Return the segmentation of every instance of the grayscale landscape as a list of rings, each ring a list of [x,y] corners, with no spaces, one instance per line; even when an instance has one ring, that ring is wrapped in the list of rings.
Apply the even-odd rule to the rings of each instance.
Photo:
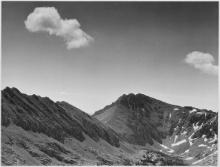
[[[218,2],[58,2],[6,2],[2,3],[2,65],[1,112],[1,165],[6,166],[58,166],[74,166],[85,165],[98,166],[102,165],[115,166],[217,166],[218,152]]]

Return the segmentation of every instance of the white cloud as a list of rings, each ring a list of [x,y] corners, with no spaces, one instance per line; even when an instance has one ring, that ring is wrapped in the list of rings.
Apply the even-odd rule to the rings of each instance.
[[[213,64],[215,60],[214,61],[214,57],[211,54],[207,53],[205,53],[197,51],[194,51],[192,52],[187,55],[186,56],[185,61],[186,63],[191,65],[195,68],[200,70],[205,73],[213,75],[218,75],[218,66]]]
[[[84,32],[80,27],[80,23],[75,19],[62,19],[58,12],[56,8],[52,7],[36,7],[32,13],[30,13],[25,21],[25,25],[27,29],[31,32],[47,32],[51,35],[55,35],[61,37],[65,40],[67,47],[67,49],[79,48],[85,46],[87,46],[93,39],[93,38]]]

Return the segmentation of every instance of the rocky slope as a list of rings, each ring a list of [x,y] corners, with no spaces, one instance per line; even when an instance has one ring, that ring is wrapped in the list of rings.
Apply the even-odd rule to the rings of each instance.
[[[119,161],[124,160],[122,159],[113,158],[114,154],[118,154],[124,151],[119,147],[120,143],[118,135],[112,130],[104,125],[99,121],[80,110],[64,102],[54,102],[47,97],[42,97],[35,95],[30,96],[22,93],[17,88],[7,88],[2,91],[2,161],[3,165],[48,165],[83,164],[93,164],[102,163],[110,154],[112,158],[107,158]]]
[[[183,159],[187,163],[192,164],[217,150],[218,119],[217,113],[208,110],[191,107],[182,107],[169,104],[141,94],[130,94],[121,96],[120,98],[110,105],[101,110],[96,112],[93,116],[114,130],[129,143],[146,146],[147,147],[159,151],[168,155],[177,155]]]
[[[205,110],[201,110],[191,107],[183,107],[172,105],[166,103],[141,94],[136,95],[132,94],[122,96],[112,104],[97,112],[92,116],[65,102],[54,102],[47,97],[42,97],[35,95],[28,95],[21,93],[17,88],[7,88],[2,91],[2,149],[2,165],[176,165],[207,164],[211,165],[216,164],[217,146],[217,114],[211,111]]]
[[[34,132],[43,133],[50,137],[54,138],[61,142],[64,142],[64,139],[68,137],[73,137],[80,141],[85,141],[84,133],[90,137],[95,141],[97,141],[101,138],[105,140],[110,144],[117,147],[119,146],[119,140],[116,134],[110,129],[105,127],[98,121],[90,117],[90,116],[76,108],[72,107],[66,103],[62,102],[55,103],[47,97],[42,98],[42,97],[34,95],[30,96],[21,93],[18,89],[14,88],[7,88],[2,91],[2,125],[7,127],[11,123],[23,128],[25,130],[30,130]]]

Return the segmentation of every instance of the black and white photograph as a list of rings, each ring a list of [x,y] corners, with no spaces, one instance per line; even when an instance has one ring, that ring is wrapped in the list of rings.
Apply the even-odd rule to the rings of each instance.
[[[8,166],[218,166],[218,121],[219,101],[218,97],[219,27],[219,1],[213,1],[47,1],[1,1],[1,166]]]

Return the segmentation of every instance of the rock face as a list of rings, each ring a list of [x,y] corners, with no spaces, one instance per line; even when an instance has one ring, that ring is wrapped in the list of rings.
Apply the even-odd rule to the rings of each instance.
[[[101,123],[87,114],[80,110],[64,102],[59,102],[55,103],[47,97],[42,97],[34,95],[30,96],[21,93],[18,89],[14,88],[7,88],[2,91],[2,126],[9,126],[9,124],[14,124],[26,130],[30,130],[34,132],[43,133],[63,143],[65,138],[73,137],[80,141],[85,141],[84,133],[90,137],[95,141],[97,141],[101,138],[105,140],[110,144],[117,147],[119,146],[119,140],[116,134],[111,129],[107,128]]]
[[[166,119],[166,113],[169,116],[168,112],[170,112],[176,107],[146,96],[142,94],[133,95],[135,94],[131,94],[127,95],[123,95],[115,102],[112,105],[108,106],[102,110],[98,111],[93,116],[98,119],[115,130],[119,134],[124,137],[127,141],[133,144],[145,145],[146,143],[153,144],[153,140],[155,140],[162,144],[162,139],[169,135],[169,127],[164,126],[165,122],[169,123],[170,121]],[[159,129],[160,126],[163,129]]]
[[[57,102],[58,105],[63,108],[68,115],[74,120],[79,123],[82,128],[84,133],[85,133],[89,136],[96,141],[98,141],[100,137],[101,138],[108,142],[110,144],[114,146],[119,147],[119,140],[118,136],[113,130],[106,126],[96,119],[87,114],[75,107],[71,105],[66,102]]]
[[[129,143],[145,146],[147,145],[164,153],[172,155],[178,155],[185,159],[189,163],[196,159],[200,159],[217,150],[218,117],[217,113],[208,110],[191,107],[182,107],[169,104],[141,94],[129,94],[122,96],[112,104],[99,111],[96,112],[93,116],[114,130]]]
[[[21,93],[17,88],[7,88],[2,91],[2,164],[5,165],[181,165],[204,164],[215,165],[217,161],[217,147],[218,117],[217,113],[208,110],[191,107],[183,107],[166,103],[142,94],[136,94],[123,95],[110,105],[91,116],[66,102],[54,102],[47,97],[42,97],[35,95],[28,95]]]

